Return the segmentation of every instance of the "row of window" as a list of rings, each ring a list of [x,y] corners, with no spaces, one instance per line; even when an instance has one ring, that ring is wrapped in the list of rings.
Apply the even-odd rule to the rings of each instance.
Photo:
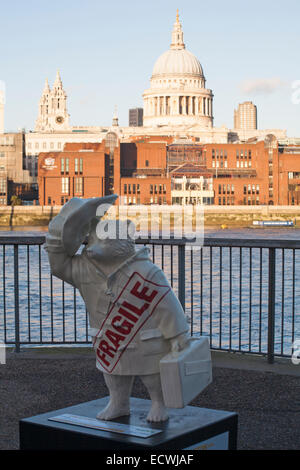
[[[140,194],[140,184],[129,184],[125,183],[124,186],[123,193],[126,194]],[[150,194],[166,194],[166,185],[164,184],[150,184]]]
[[[248,186],[246,185],[245,184],[243,190],[244,194],[259,194],[259,185],[252,184],[254,185],[248,184]]]
[[[81,177],[76,177],[78,178],[74,178],[74,194],[79,195],[83,195],[83,178]],[[70,191],[70,178],[66,177],[62,177],[64,178],[61,178],[61,193],[69,195]]]
[[[223,161],[224,160],[216,161],[216,163],[213,159],[212,163],[212,167],[215,168],[226,168],[228,167],[227,160]],[[236,163],[236,167],[239,168],[251,168],[252,166],[252,165],[251,161],[241,161],[237,160]]]
[[[235,198],[233,197],[219,197],[218,200],[218,204],[221,205],[234,205],[235,203]],[[243,204],[246,205],[258,205],[260,204],[258,195],[255,199],[255,197],[251,197],[249,196],[248,198],[246,197],[243,198]]]
[[[6,195],[7,189],[7,182],[6,178],[0,178],[0,195]]]
[[[227,150],[225,149],[212,149],[212,159],[227,159]],[[252,151],[250,150],[236,150],[236,158],[239,159],[247,159],[251,160],[252,158]]]
[[[124,184],[124,194],[140,194],[140,185],[138,184]]]
[[[218,193],[220,194],[224,193],[223,194],[227,193],[228,194],[234,194],[234,185],[232,184],[222,184],[224,185],[219,184],[218,189]]]
[[[33,148],[37,150],[41,149],[43,150],[47,149],[47,145],[51,150],[55,148],[59,150],[62,148],[63,143],[61,142],[42,142],[44,143],[35,142],[33,146],[33,143],[29,142],[28,144],[27,142],[27,149],[29,150],[33,149]]]
[[[243,199],[243,204],[246,205],[258,205],[260,204],[258,195],[256,198],[254,197],[251,198],[251,197],[246,198],[245,196]]]
[[[218,204],[221,205],[234,205],[235,198],[233,196],[231,197],[222,197],[224,198],[219,197],[218,200]]]
[[[300,172],[288,172],[288,178],[291,179],[296,179],[300,178]]]
[[[247,167],[251,168],[252,166],[252,165],[251,161],[247,161],[249,162],[245,161],[244,162],[242,161],[238,161],[237,159],[236,166],[239,168],[247,168]]]
[[[134,204],[140,205],[140,196],[123,196],[123,198],[122,200],[124,205],[136,205]],[[166,196],[160,197],[162,196],[153,196],[155,197],[150,197],[150,204],[159,204],[157,205],[167,204]]]
[[[75,158],[74,161],[74,170],[75,174],[82,174],[83,172],[83,159],[81,158]],[[61,158],[60,160],[61,170],[61,174],[69,174],[69,158]]]
[[[0,139],[0,145],[3,146],[10,146],[14,145],[15,140],[14,137],[15,136],[1,136]]]

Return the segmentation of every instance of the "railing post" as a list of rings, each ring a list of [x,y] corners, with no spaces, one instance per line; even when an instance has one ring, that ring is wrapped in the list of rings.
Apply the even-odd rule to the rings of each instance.
[[[269,280],[268,287],[268,348],[267,353],[268,363],[273,364],[274,362],[274,348],[275,326],[275,281],[276,277],[275,272],[275,248],[269,248],[269,273],[268,282]]]
[[[15,352],[19,353],[20,351],[20,329],[19,308],[19,273],[18,252],[18,245],[14,243],[14,290],[15,324]]]
[[[179,244],[178,247],[178,297],[181,303],[183,310],[185,310],[185,244]]]

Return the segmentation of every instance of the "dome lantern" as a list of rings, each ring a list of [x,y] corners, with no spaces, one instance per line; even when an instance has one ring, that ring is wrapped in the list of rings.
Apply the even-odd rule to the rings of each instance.
[[[171,49],[175,49],[176,50],[181,49],[185,49],[185,45],[183,41],[183,35],[182,26],[180,22],[179,21],[179,13],[177,8],[177,10],[176,21],[173,28],[172,34],[172,38]]]

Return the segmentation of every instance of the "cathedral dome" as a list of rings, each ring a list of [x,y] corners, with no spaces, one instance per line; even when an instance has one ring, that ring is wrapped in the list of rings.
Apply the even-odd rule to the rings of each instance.
[[[154,66],[150,82],[150,88],[144,91],[143,95],[144,105],[143,123],[145,127],[162,126],[190,126],[212,127],[213,121],[213,96],[212,91],[206,88],[206,82],[201,64],[195,55],[186,50],[183,38],[183,33],[177,9],[176,21],[173,27],[170,49],[163,53],[157,60]]]
[[[161,55],[156,62],[153,69],[152,78],[163,75],[191,75],[201,77],[203,76],[203,72],[202,67],[198,59],[190,52],[183,48],[181,49],[170,49]]]

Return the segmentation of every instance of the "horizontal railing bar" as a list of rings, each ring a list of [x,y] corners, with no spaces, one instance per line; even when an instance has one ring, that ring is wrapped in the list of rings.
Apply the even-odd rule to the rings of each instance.
[[[205,237],[203,238],[203,246],[222,247],[242,247],[265,248],[273,248],[300,249],[300,240],[294,239],[269,239],[237,238]],[[0,236],[0,245],[41,245],[45,243],[45,236],[36,235],[24,236]],[[177,239],[177,238],[139,238],[135,240],[136,244],[161,245],[193,245],[192,241],[186,238]],[[194,246],[197,246],[196,242]]]

